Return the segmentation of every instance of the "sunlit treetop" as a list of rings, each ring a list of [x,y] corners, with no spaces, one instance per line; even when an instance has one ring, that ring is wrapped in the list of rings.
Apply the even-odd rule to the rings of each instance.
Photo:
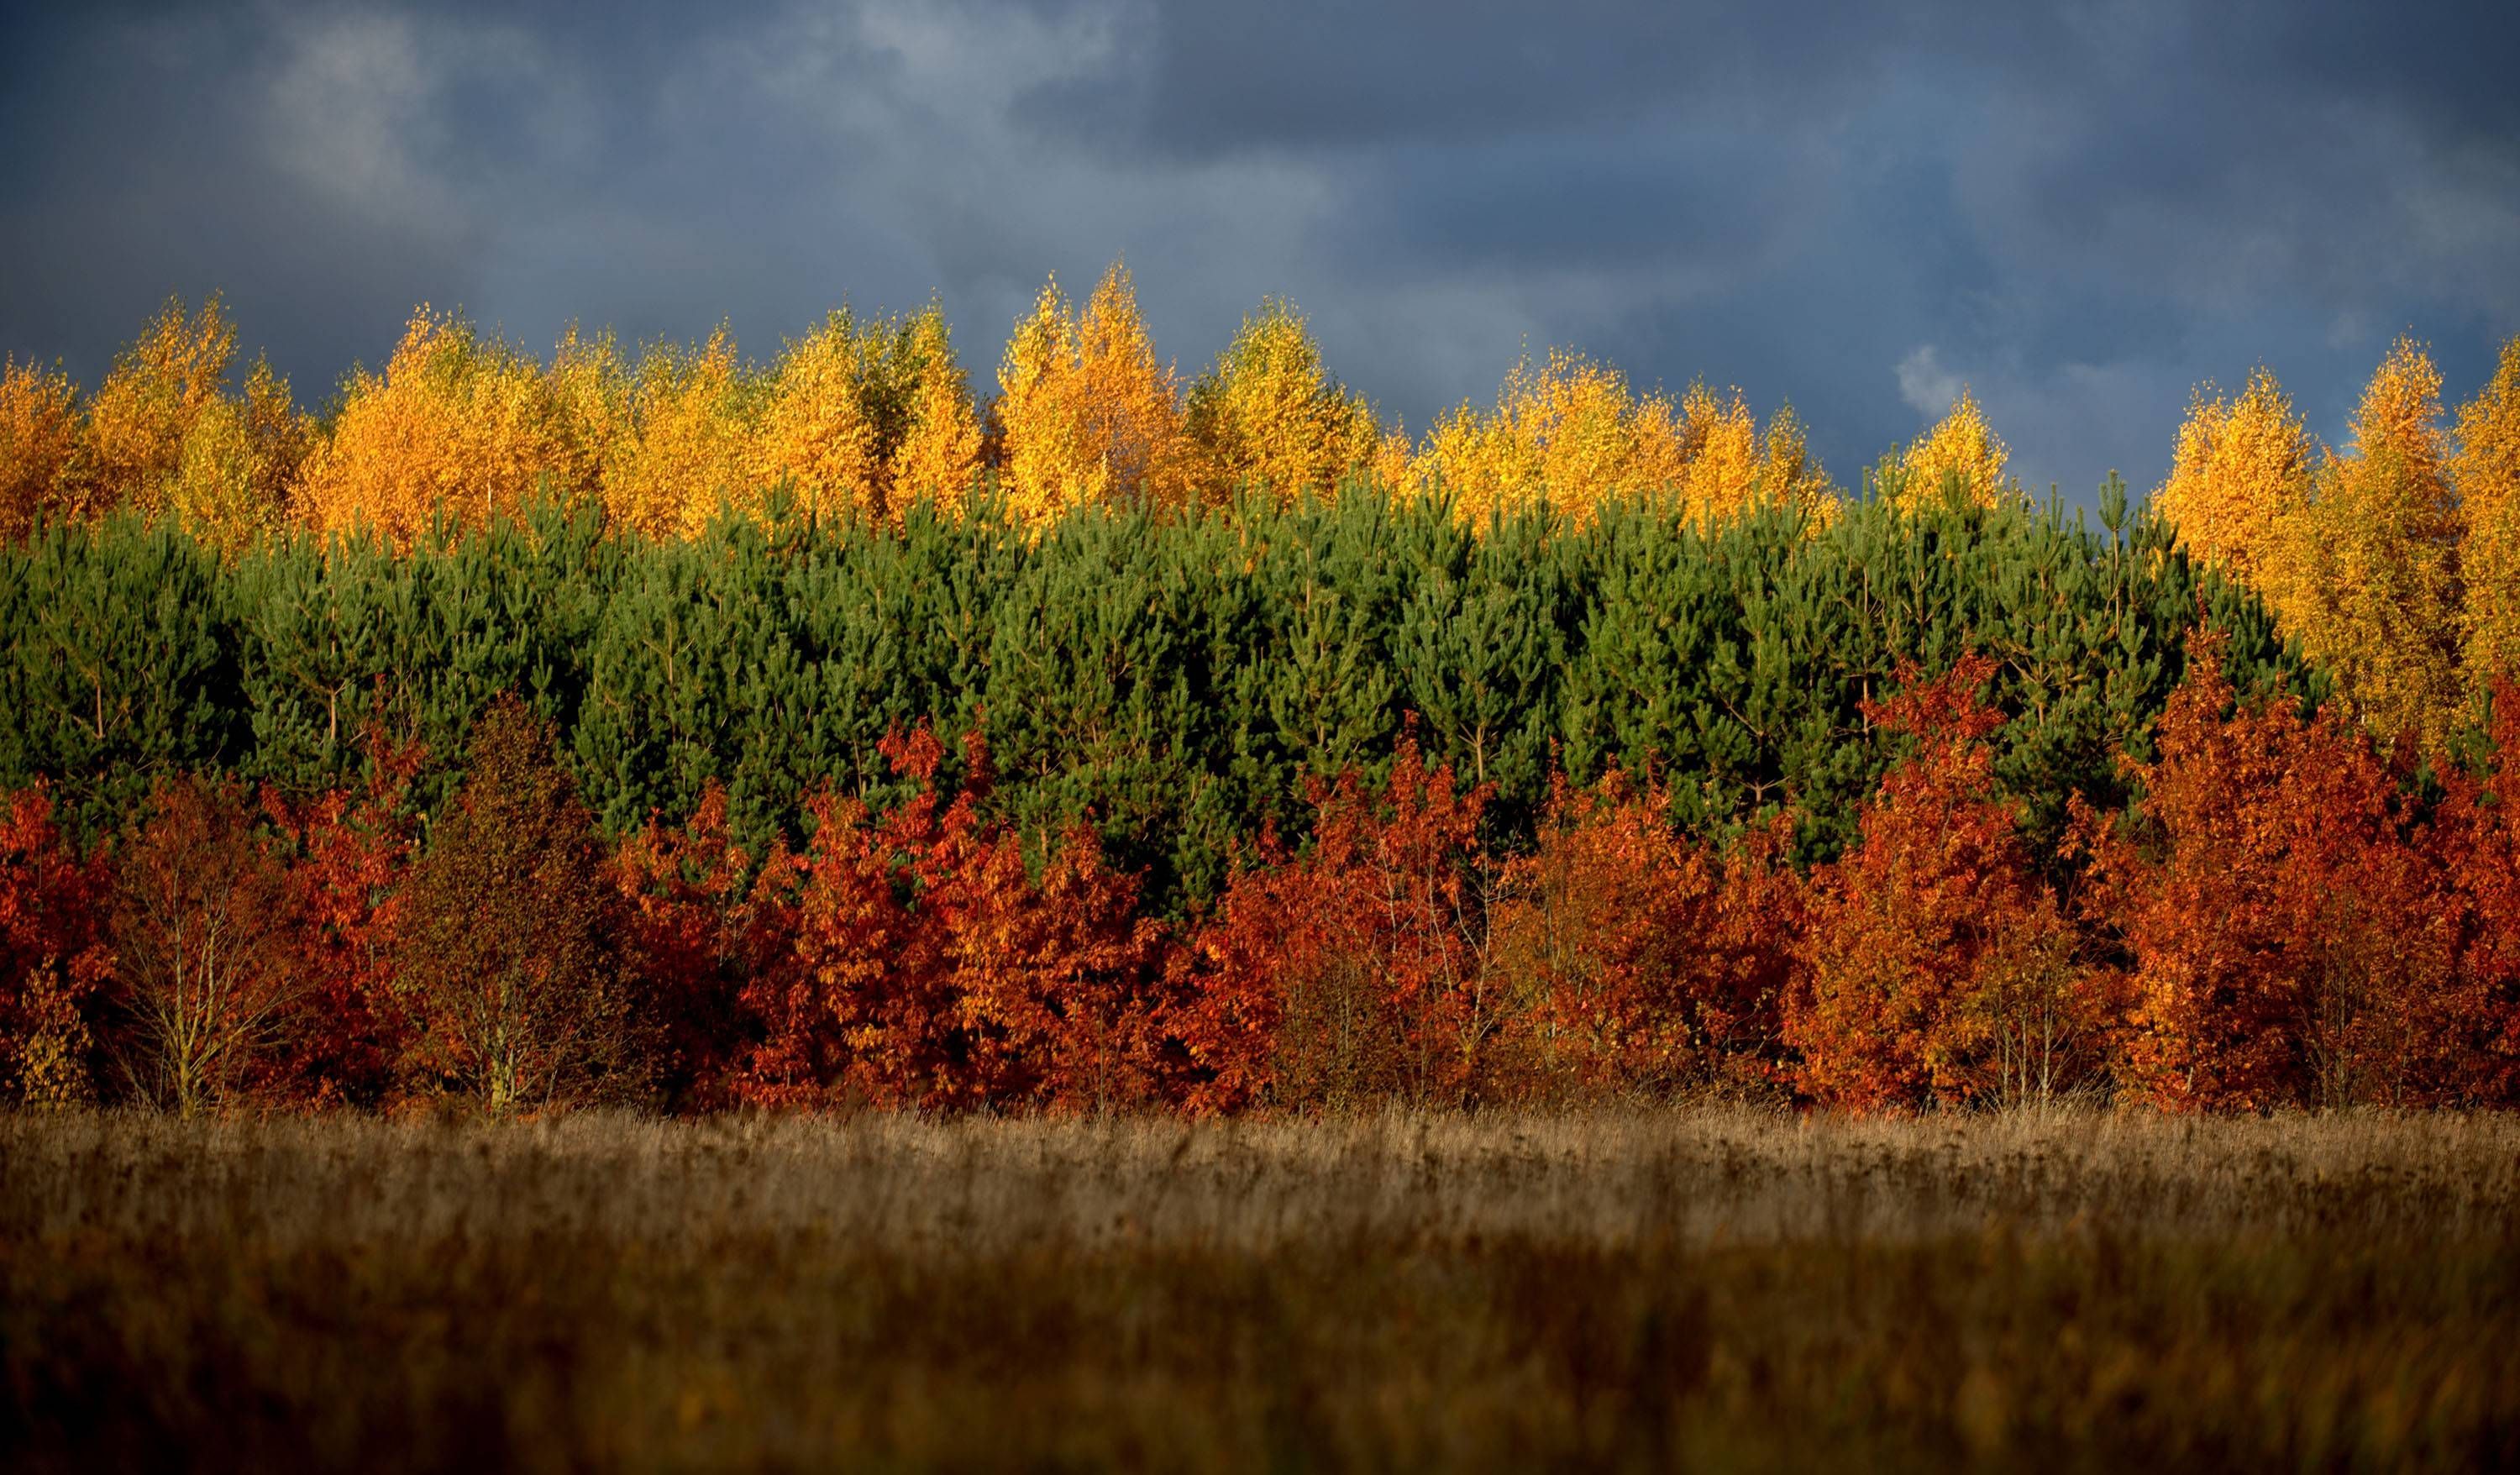
[[[170,299],[149,323],[138,339],[121,351],[89,405],[87,436],[90,473],[105,487],[127,489],[120,499],[153,513],[163,507],[182,463],[184,440],[201,417],[221,401],[236,353],[238,332],[215,294],[188,316],[180,299]]]
[[[2492,381],[2457,416],[2451,480],[2464,526],[2462,572],[2466,589],[2465,659],[2471,693],[2483,693],[2498,677],[2520,678],[2520,336],[2505,343]]]
[[[1981,406],[1964,387],[1944,418],[1901,454],[1897,467],[1901,475],[1885,486],[1885,492],[1903,507],[1923,507],[1955,487],[1962,500],[1971,505],[1991,508],[2021,499],[2021,488],[2007,473],[2008,449],[1990,427]]]
[[[58,366],[49,370],[11,359],[0,364],[0,538],[22,539],[39,518],[65,509],[73,494],[73,457],[77,449],[79,427],[74,385]]]
[[[882,514],[882,463],[877,424],[868,411],[865,391],[881,356],[880,325],[863,325],[845,305],[830,313],[821,327],[788,344],[772,372],[746,480],[754,490],[782,484],[810,511],[819,514]]]
[[[1328,376],[1320,349],[1299,313],[1282,300],[1271,299],[1246,318],[1211,372],[1191,385],[1184,426],[1199,457],[1200,492],[1209,503],[1222,503],[1243,488],[1263,492],[1282,502],[1308,491],[1327,491],[1352,475],[1379,473],[1386,437],[1371,405]]]
[[[306,518],[321,531],[370,529],[401,543],[423,534],[439,512],[475,528],[496,517],[516,515],[539,495],[569,501],[595,491],[596,459],[538,361],[495,337],[484,337],[459,315],[440,315],[425,304],[415,311],[382,375],[357,370],[347,382],[333,433],[310,455],[298,495]]]
[[[896,517],[904,505],[923,497],[951,506],[970,488],[981,467],[983,432],[965,373],[956,357],[941,306],[931,304],[910,318],[903,340],[911,379],[903,434],[890,459],[890,511]]]
[[[2307,507],[2287,520],[2276,542],[2278,559],[2263,582],[2281,621],[2314,659],[2330,668],[2347,702],[2382,738],[2412,736],[2429,751],[2446,738],[2463,702],[2458,664],[2460,606],[2457,507],[2445,472],[2446,444],[2438,371],[2420,345],[2402,337],[2376,371],[2358,407],[2346,449],[2327,453],[2313,478]]]
[[[2272,373],[2261,366],[2236,399],[2225,397],[2209,385],[2199,389],[2178,433],[2170,475],[2154,496],[2154,507],[2176,526],[2181,543],[2198,559],[2254,585],[2269,574],[2278,518],[2306,497],[2315,442]]]
[[[1113,264],[1080,312],[1072,311],[1054,278],[1046,283],[1032,312],[1018,323],[1001,363],[999,415],[1005,439],[1004,486],[1010,505],[1036,525],[1073,508],[1100,503],[1145,503],[1162,509],[1185,505],[1191,469],[1173,371],[1156,360],[1124,265]]]
[[[1616,494],[1669,488],[1678,478],[1684,459],[1676,417],[1669,400],[1658,394],[1640,400],[1618,370],[1569,350],[1554,349],[1538,365],[1526,355],[1508,375],[1493,410],[1463,405],[1437,421],[1411,468],[1414,480],[1450,497],[1461,514],[1473,521],[1544,502],[1580,518]]]

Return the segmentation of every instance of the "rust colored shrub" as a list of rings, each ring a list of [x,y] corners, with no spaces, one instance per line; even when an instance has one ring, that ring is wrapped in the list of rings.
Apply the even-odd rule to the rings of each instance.
[[[193,776],[158,782],[147,817],[128,836],[120,852],[110,920],[119,1014],[115,1050],[134,1090],[145,1098],[187,1117],[222,1106],[245,1093],[283,1039],[303,980],[291,956],[294,940],[286,865],[251,791],[236,781]]]
[[[1508,983],[1511,1019],[1508,1029],[1532,1089],[1545,1095],[1668,1090],[1711,1083],[1751,1084],[1771,1070],[1800,887],[1780,860],[1785,831],[1774,827],[1751,831],[1727,855],[1676,832],[1664,794],[1613,774],[1595,789],[1577,789],[1557,781],[1533,852],[1506,867],[1503,898],[1491,916],[1491,963]]]
[[[1993,663],[1971,656],[1934,682],[1904,673],[1901,693],[1867,709],[1870,720],[1916,741],[1916,753],[1891,769],[1861,813],[1861,838],[1844,856],[1815,872],[1799,973],[1786,999],[1783,1038],[1799,1051],[1795,1086],[1823,1104],[1859,1111],[2045,1099],[2083,1081],[2096,1065],[2109,1014],[2096,978],[2078,964],[2074,932],[2034,866],[2019,831],[2016,808],[1995,782],[1989,738],[2003,719],[1977,697]]]
[[[2160,720],[2156,761],[2134,768],[2142,792],[2127,833],[2093,841],[2094,916],[2118,932],[2132,961],[2131,1027],[2122,1071],[2127,1083],[2170,1109],[2265,1109],[2280,1105],[2415,1101],[2437,1095],[2445,1074],[2442,1006],[2454,949],[2436,901],[2433,870],[2409,839],[2407,800],[2360,729],[2334,709],[2308,717],[2290,699],[2241,700],[2220,669],[2218,639],[2192,641],[2187,675]]]
[[[759,865],[731,835],[725,787],[712,782],[687,823],[671,829],[653,822],[625,840],[613,869],[627,919],[625,938],[631,965],[655,1025],[656,1077],[666,1101],[689,1108],[715,1109],[743,1098],[779,1100],[778,1088],[748,1091],[734,1077],[747,1050],[759,1050],[747,1027],[746,999],[758,1005],[783,993],[795,963],[797,912],[792,893],[798,864],[782,840]],[[770,1057],[756,1052],[756,1066]]]
[[[1468,1100],[1480,1087],[1506,1008],[1487,963],[1486,907],[1492,877],[1476,832],[1487,790],[1458,791],[1449,766],[1429,770],[1414,740],[1403,739],[1387,783],[1371,787],[1353,771],[1315,791],[1316,825],[1310,848],[1290,858],[1264,844],[1260,865],[1239,871],[1177,965],[1176,987],[1186,998],[1167,1021],[1193,1075],[1185,1103],[1201,1112],[1263,1106],[1344,1109],[1386,1097],[1422,1102]]]
[[[755,889],[792,892],[792,902],[754,902],[757,928],[793,939],[789,956],[755,966],[740,994],[760,1034],[738,1080],[737,1094],[761,1104],[803,1105],[858,1100],[883,1105],[1100,1110],[1148,1100],[1154,1089],[1150,990],[1160,974],[1159,930],[1137,913],[1137,881],[1110,871],[1090,829],[1058,836],[1034,875],[1015,833],[981,817],[989,768],[984,744],[966,738],[967,783],[948,803],[935,789],[943,746],[925,730],[887,738],[882,748],[898,775],[920,785],[911,799],[880,815],[826,793],[813,801],[814,834],[792,866],[775,861]]]
[[[555,757],[550,731],[517,697],[505,695],[480,718],[469,745],[467,775],[410,878],[395,961],[401,991],[417,1018],[405,1065],[420,1089],[472,1096],[496,1115],[595,1100],[638,1098],[647,1089],[643,1024],[619,962],[610,887],[591,817]]]
[[[950,809],[916,862],[918,919],[935,938],[940,992],[952,1005],[943,1097],[958,1104],[1023,1103],[1060,1112],[1102,1111],[1149,1099],[1152,1089],[1148,989],[1157,972],[1159,933],[1151,919],[1137,916],[1137,881],[1109,870],[1094,831],[1079,825],[1054,839],[1037,880],[1030,875],[1019,837],[1010,830],[974,825],[968,789]]]
[[[267,1085],[276,1096],[310,1105],[378,1104],[391,1092],[398,1062],[409,1046],[410,1015],[397,997],[395,964],[407,884],[417,854],[416,822],[409,793],[423,755],[417,744],[390,744],[371,737],[369,781],[360,790],[334,790],[299,803],[266,792],[264,808],[292,843],[287,875],[287,905],[295,929],[292,964],[300,978],[286,1050]]]
[[[8,795],[0,809],[0,1099],[58,1105],[87,1100],[95,1095],[102,988],[112,961],[103,927],[112,877],[101,855],[82,856],[55,823],[49,791],[40,783]]]
[[[2421,1094],[2429,1099],[2459,1104],[2520,1105],[2520,684],[2504,677],[2490,686],[2489,750],[2473,770],[2452,768],[2443,779],[2445,792],[2426,838],[2443,887],[2440,903],[2453,951],[2452,970],[2423,1018],[2433,1026],[2428,1060],[2433,1078]]]

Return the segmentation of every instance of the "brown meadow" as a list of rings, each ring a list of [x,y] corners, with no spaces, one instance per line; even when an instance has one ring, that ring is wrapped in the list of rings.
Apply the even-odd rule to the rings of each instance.
[[[2205,1119],[2073,1110],[1860,1121],[1716,1106],[1561,1115],[1392,1114],[1277,1121],[567,1116],[541,1121],[227,1120],[37,1111],[0,1118],[0,1449],[13,1468],[1372,1467],[2123,1467],[2480,1468],[2520,1457],[2520,1124],[2504,1116],[2350,1114]]]

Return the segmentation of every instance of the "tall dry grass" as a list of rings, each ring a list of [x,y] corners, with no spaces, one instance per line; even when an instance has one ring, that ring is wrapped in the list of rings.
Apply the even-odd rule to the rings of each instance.
[[[187,1124],[138,1115],[0,1116],[0,1452],[13,1466],[696,1467],[700,1466],[1730,1467],[2210,1464],[2460,1469],[2520,1454],[2520,1121],[2371,1115],[2203,1121],[2083,1112],[1863,1123],[1714,1108],[1551,1116],[1383,1116],[1306,1122],[728,1119],[698,1123],[584,1114],[527,1126],[328,1120]]]

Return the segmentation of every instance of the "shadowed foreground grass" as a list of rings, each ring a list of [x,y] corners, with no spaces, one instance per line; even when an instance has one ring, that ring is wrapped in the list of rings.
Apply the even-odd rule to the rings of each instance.
[[[2136,1114],[1864,1124],[1711,1110],[1586,1116],[1399,1117],[1280,1124],[566,1119],[533,1126],[421,1126],[355,1120],[194,1126],[132,1116],[0,1115],[0,1464],[11,1468],[1217,1466],[1888,1468],[1989,1466],[2508,1467],[2520,1443],[2520,1122],[2390,1116],[2187,1123]]]

